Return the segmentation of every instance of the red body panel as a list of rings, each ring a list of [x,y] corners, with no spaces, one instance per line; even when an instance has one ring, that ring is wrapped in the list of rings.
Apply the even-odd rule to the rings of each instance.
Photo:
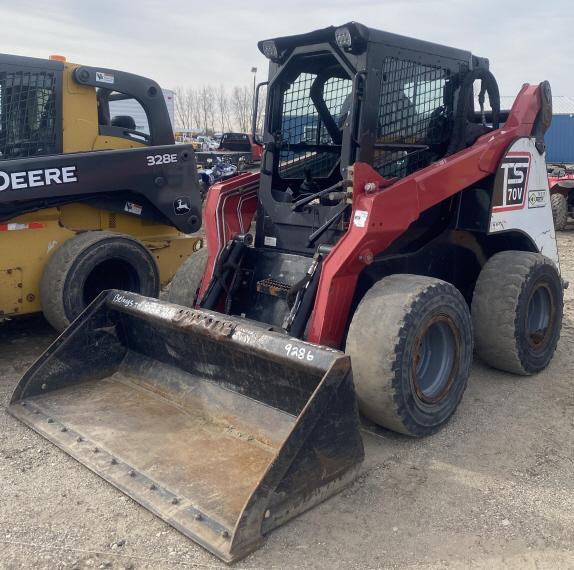
[[[416,172],[391,185],[366,163],[356,163],[353,168],[353,217],[348,230],[324,260],[316,299],[308,330],[307,341],[342,349],[349,313],[359,274],[374,257],[382,252],[395,240],[426,210],[495,172],[506,149],[517,138],[530,135],[535,118],[540,108],[539,86],[524,85],[517,97],[504,127],[480,137],[471,147]],[[248,227],[256,207],[257,175],[248,175],[211,187],[205,210],[205,218],[208,222],[207,239],[209,251],[209,262],[200,293],[203,294],[213,271],[213,264],[219,249],[242,228]],[[369,194],[364,191],[366,183],[375,183],[377,189]],[[366,220],[361,228],[361,212],[367,212]],[[241,187],[245,188],[242,194],[243,200],[240,204],[238,191]],[[352,222],[359,211],[359,224]]]
[[[263,145],[259,144],[254,141],[252,136],[250,134],[251,152],[252,156],[252,160],[255,162],[261,161],[262,157],[263,149]]]
[[[203,296],[212,277],[216,258],[228,241],[238,234],[248,232],[257,207],[257,192],[259,184],[259,173],[243,173],[225,182],[219,183],[210,187],[206,201],[203,216],[208,252],[208,259],[198,298],[198,303]]]
[[[383,180],[368,164],[357,163],[354,167],[353,194],[353,212],[360,210],[369,212],[365,227],[358,227],[352,223],[347,232],[339,241],[324,262],[315,304],[306,340],[320,344],[340,348],[345,332],[357,280],[360,272],[373,257],[383,251],[417,219],[420,213],[439,203],[495,171],[505,151],[514,139],[529,135],[540,106],[538,86],[527,86],[520,91],[504,128],[483,136],[471,147],[422,169],[386,188],[367,194],[364,189],[366,183],[375,182],[379,187]]]
[[[563,174],[563,176],[548,176],[549,186],[551,193],[560,193],[567,197],[570,192],[574,189],[574,173],[568,173]]]

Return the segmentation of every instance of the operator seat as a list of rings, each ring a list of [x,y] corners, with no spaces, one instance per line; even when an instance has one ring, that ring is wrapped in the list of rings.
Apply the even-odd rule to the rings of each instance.
[[[119,115],[113,117],[111,121],[111,126],[118,127],[130,130],[136,130],[136,125],[135,121],[133,117],[128,115]]]

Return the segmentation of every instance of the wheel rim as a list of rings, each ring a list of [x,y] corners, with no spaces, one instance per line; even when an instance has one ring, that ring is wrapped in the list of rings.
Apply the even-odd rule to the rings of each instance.
[[[94,267],[85,280],[83,288],[83,301],[86,306],[98,296],[103,291],[107,289],[119,289],[134,292],[140,292],[140,281],[138,273],[134,267],[122,259],[109,259]]]
[[[547,343],[551,335],[552,327],[554,320],[554,307],[553,298],[547,284],[539,284],[533,291],[530,297],[527,310],[526,321],[526,329],[529,346],[535,350],[542,350]]]
[[[452,319],[445,315],[438,315],[431,319],[423,328],[418,337],[413,365],[413,377],[416,394],[421,401],[427,403],[435,403],[442,399],[450,388],[456,373],[459,349],[458,336]]]

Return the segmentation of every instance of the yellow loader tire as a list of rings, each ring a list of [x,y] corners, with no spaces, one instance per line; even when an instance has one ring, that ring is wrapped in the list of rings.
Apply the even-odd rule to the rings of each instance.
[[[158,267],[150,251],[138,240],[128,235],[102,231],[92,231],[79,234],[68,240],[54,253],[45,266],[40,286],[40,294],[43,313],[48,322],[59,332],[63,331],[101,292],[107,289],[121,289],[152,297],[158,297],[160,288],[160,281]]]

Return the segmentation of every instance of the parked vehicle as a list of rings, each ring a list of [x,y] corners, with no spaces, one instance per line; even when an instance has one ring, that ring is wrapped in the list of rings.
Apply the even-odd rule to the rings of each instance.
[[[223,134],[220,142],[216,150],[199,152],[196,153],[196,159],[200,168],[208,168],[211,163],[218,158],[227,163],[236,165],[238,169],[249,168],[260,163],[262,154],[262,144],[255,142],[254,136],[243,133],[233,133],[229,132]]]
[[[202,143],[195,138],[190,132],[182,131],[175,131],[175,144],[183,144],[190,145],[194,151],[201,151],[203,147]]]
[[[214,140],[210,137],[202,135],[198,135],[196,138],[202,145],[202,150],[214,150],[218,148],[219,144]]]
[[[166,102],[157,83],[149,79],[120,71],[76,65],[65,61],[46,60],[1,54],[0,63],[0,315],[4,317],[42,312],[53,327],[61,332],[103,290],[120,286],[145,295],[158,296],[161,286],[169,282],[180,263],[202,245],[201,238],[186,235],[200,230],[201,210],[193,152],[189,146],[176,146]],[[137,107],[145,118],[147,132],[140,131],[132,115],[112,115],[114,101],[124,103],[123,110]],[[185,205],[183,209],[173,210],[178,201]]]
[[[552,211],[555,230],[561,230],[565,229],[569,218],[574,217],[574,164],[548,164],[548,179],[551,196]]]
[[[261,144],[255,140],[252,134],[228,132],[222,135],[218,150],[226,150],[245,153],[250,151],[251,155],[251,162],[255,163],[261,161],[263,148]]]

